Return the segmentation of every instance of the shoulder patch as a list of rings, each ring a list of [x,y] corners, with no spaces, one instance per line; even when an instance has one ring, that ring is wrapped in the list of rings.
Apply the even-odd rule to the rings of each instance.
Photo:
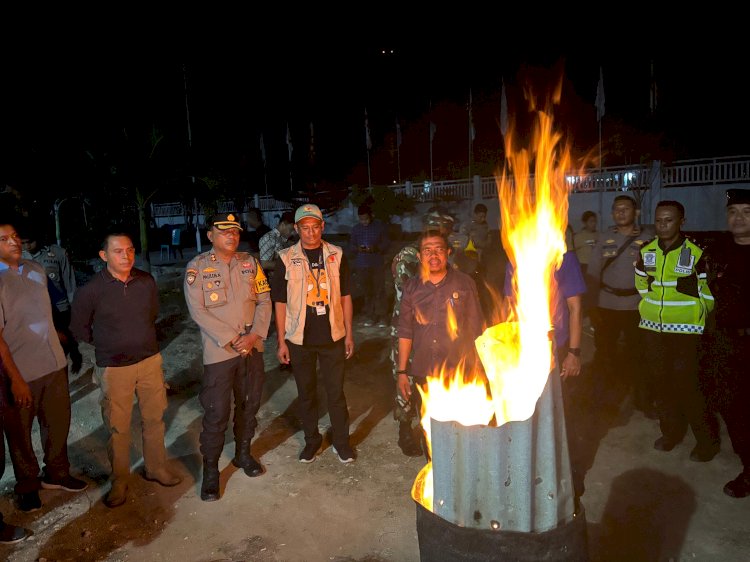
[[[255,290],[257,294],[265,293],[270,291],[270,286],[267,278],[260,264],[258,265],[255,277]]]
[[[186,281],[188,285],[192,285],[194,282],[198,273],[196,269],[194,269],[190,268],[186,270]]]

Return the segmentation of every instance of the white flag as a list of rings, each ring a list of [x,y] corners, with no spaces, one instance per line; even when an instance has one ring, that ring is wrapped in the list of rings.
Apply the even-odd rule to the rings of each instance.
[[[597,112],[597,121],[600,121],[605,114],[605,98],[603,82],[603,72],[600,66],[600,76],[597,88],[595,103],[596,108]]]
[[[502,136],[506,136],[508,129],[508,112],[506,92],[504,81],[502,83],[501,97],[500,110],[500,128]]]
[[[264,164],[265,166],[266,160],[266,153],[263,134],[261,132],[260,137],[260,150],[262,158]]]
[[[433,140],[436,132],[436,125],[434,122],[430,121],[429,125],[430,129],[430,142],[432,143]]]
[[[470,88],[468,108],[469,126],[469,138],[470,142],[475,141],[476,133],[473,120],[472,97],[472,93]]]
[[[289,162],[293,161],[292,160],[293,147],[291,139],[291,135],[289,125],[287,121],[286,142],[288,149],[288,154]]]
[[[397,147],[400,147],[402,143],[402,137],[400,124],[398,120],[396,120],[396,141]]]
[[[369,126],[368,116],[366,108],[365,109],[365,134],[366,146],[367,150],[371,150],[372,149],[372,145]]]

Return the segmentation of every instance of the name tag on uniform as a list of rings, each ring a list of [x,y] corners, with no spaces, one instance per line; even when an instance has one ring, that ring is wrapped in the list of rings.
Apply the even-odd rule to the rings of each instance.
[[[325,305],[321,303],[316,303],[315,307],[316,311],[317,316],[324,316],[326,313]]]

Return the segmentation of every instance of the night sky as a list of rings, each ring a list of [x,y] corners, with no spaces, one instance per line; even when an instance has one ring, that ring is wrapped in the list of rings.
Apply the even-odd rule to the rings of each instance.
[[[657,157],[667,160],[748,154],[750,106],[740,85],[747,70],[746,50],[729,41],[703,44],[688,37],[681,43],[633,41],[626,53],[620,41],[595,50],[586,42],[564,47],[530,41],[408,41],[349,38],[323,45],[302,40],[211,43],[149,50],[146,42],[132,52],[98,50],[95,45],[27,50],[18,45],[2,58],[4,82],[2,175],[32,184],[72,186],[85,150],[106,150],[123,130],[144,136],[153,123],[165,132],[165,149],[183,156],[187,168],[200,173],[213,168],[241,170],[251,192],[265,192],[259,137],[263,133],[267,157],[266,175],[271,193],[289,193],[286,127],[289,122],[293,146],[293,173],[300,189],[314,181],[324,185],[368,184],[363,111],[367,108],[372,141],[371,167],[374,184],[388,184],[396,180],[395,123],[397,117],[402,127],[401,180],[429,177],[429,107],[437,127],[433,150],[436,180],[463,174],[468,163],[467,100],[471,88],[477,137],[474,146],[475,172],[483,172],[501,157],[498,120],[501,83],[506,83],[512,119],[528,116],[521,88],[529,79],[540,93],[564,75],[563,100],[556,120],[571,139],[579,156],[595,149],[599,140],[594,104],[600,65],[604,73],[606,112],[602,122],[604,142],[611,144],[604,165],[628,164]],[[658,91],[656,112],[650,110],[651,60]],[[315,134],[315,164],[309,165],[309,128],[312,120]],[[193,146],[188,151],[185,76]]]

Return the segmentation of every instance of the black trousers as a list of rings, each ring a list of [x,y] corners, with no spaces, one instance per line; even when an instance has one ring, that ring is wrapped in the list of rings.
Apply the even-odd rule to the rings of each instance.
[[[362,313],[364,317],[376,322],[382,321],[386,319],[386,307],[385,284],[384,273],[385,269],[382,265],[381,267],[368,267],[358,268],[356,271],[357,280],[362,298]]]
[[[317,363],[320,363],[320,374],[326,394],[328,410],[333,432],[332,442],[334,447],[349,445],[349,415],[343,388],[345,372],[345,344],[343,338],[336,342],[324,345],[297,345],[287,341],[295,380],[298,391],[298,410],[304,433],[306,443],[313,443],[322,439],[318,427],[319,412],[317,391],[318,377]]]
[[[700,383],[707,397],[710,409],[720,414],[724,420],[734,449],[746,470],[750,470],[750,414],[748,414],[748,404],[750,400],[750,335],[739,335],[736,330],[718,330],[704,334],[700,347],[701,363]]]
[[[679,442],[684,438],[689,424],[699,446],[708,447],[719,442],[719,429],[717,420],[708,410],[707,403],[698,383],[698,347],[700,336],[696,334],[685,334],[663,333],[644,330],[643,336],[647,364],[651,369],[659,403],[660,428],[663,436],[669,441]]]
[[[66,367],[28,383],[32,394],[32,404],[30,408],[21,408],[11,403],[4,411],[4,427],[16,480],[15,491],[18,495],[40,489],[40,468],[32,442],[32,432],[34,419],[38,419],[44,456],[44,474],[55,480],[69,476],[69,462],[67,452],[67,441],[71,417],[71,410]]]
[[[654,390],[647,371],[641,368],[643,346],[641,337],[643,330],[639,329],[640,313],[636,310],[615,310],[597,307],[595,317],[595,358],[594,363],[598,379],[596,384],[597,394],[607,393],[610,389],[605,388],[615,382],[620,386],[633,389],[635,406],[641,409],[650,408],[654,400]],[[624,354],[620,349],[618,342],[621,334],[624,340]]]
[[[257,415],[260,405],[265,377],[263,354],[254,348],[246,357],[238,357],[217,363],[204,365],[204,377],[199,399],[204,411],[200,441],[200,446],[203,457],[213,462],[218,460],[222,452],[231,409],[231,399],[234,395],[234,424],[233,428],[236,447],[250,443],[257,427]]]

